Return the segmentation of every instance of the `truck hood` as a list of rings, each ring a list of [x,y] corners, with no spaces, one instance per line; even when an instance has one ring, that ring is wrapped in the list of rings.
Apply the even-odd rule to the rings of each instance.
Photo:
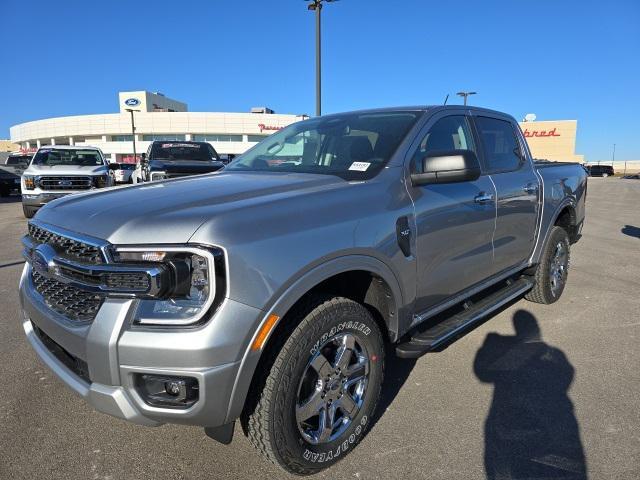
[[[24,173],[27,175],[58,175],[62,176],[85,175],[98,175],[107,173],[107,169],[104,165],[96,166],[79,166],[55,165],[51,166],[47,165],[30,165]]]
[[[280,202],[288,203],[296,196],[349,187],[350,183],[335,176],[310,174],[253,172],[222,172],[212,174],[115,188],[67,196],[51,202],[41,209],[36,216],[37,220],[72,231],[106,240],[114,244],[141,244],[186,243],[203,223],[225,215],[241,215],[243,210]]]
[[[218,170],[224,166],[223,162],[215,161],[200,161],[178,160],[151,160],[149,163],[150,170],[155,171],[165,171],[168,173],[178,173],[199,174],[212,172]]]

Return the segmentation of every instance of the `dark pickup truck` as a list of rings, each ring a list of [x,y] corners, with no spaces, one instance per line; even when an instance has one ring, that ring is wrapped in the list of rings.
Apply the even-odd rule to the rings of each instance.
[[[515,118],[495,111],[457,106],[436,106],[370,110],[331,115],[295,123],[268,137],[217,173],[63,197],[43,207],[29,224],[29,233],[24,239],[26,264],[20,283],[25,335],[39,356],[66,384],[99,411],[143,425],[177,423],[202,426],[211,438],[230,443],[236,420],[261,454],[286,470],[300,475],[314,473],[345,457],[362,438],[373,419],[382,389],[387,354],[409,359],[440,350],[485,317],[521,297],[546,305],[558,301],[568,278],[570,245],[578,240],[585,216],[586,172],[579,164],[534,163]]]
[[[0,196],[4,197],[8,196],[14,191],[19,192],[21,187],[20,183],[22,174],[28,166],[32,156],[27,154],[15,153],[8,156],[4,164],[0,166]]]
[[[214,172],[224,167],[225,163],[221,161],[219,155],[209,143],[205,142],[177,141],[153,141],[146,152],[142,154],[142,158],[132,175],[132,183],[138,183],[168,179]]]

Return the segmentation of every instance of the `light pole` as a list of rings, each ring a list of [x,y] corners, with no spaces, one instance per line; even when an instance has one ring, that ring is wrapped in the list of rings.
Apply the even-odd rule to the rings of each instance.
[[[457,93],[457,95],[464,98],[464,104],[466,107],[467,103],[467,99],[470,95],[474,95],[478,93],[477,92],[471,91],[462,91]]]
[[[137,163],[136,147],[135,136],[134,112],[138,112],[141,110],[133,109],[124,109],[129,112],[130,112],[131,118],[132,136],[133,146],[133,150],[134,162]]]
[[[308,4],[308,10],[315,11],[316,21],[316,116],[321,116],[321,12],[324,2],[330,3],[337,0],[310,0],[311,3]]]
[[[615,153],[616,145],[614,142],[613,146],[612,157],[612,166],[613,166],[615,159]]]

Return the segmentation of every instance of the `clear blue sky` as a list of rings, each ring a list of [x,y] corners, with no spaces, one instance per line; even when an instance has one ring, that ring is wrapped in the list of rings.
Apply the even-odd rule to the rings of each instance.
[[[446,94],[468,89],[480,92],[471,103],[508,112],[519,118],[532,111],[541,119],[578,119],[578,152],[586,155],[588,161],[610,159],[613,142],[617,144],[616,159],[640,159],[640,0],[540,0],[514,1],[341,0],[323,9],[324,113],[377,106],[442,103]],[[247,111],[251,106],[266,105],[281,113],[314,113],[314,19],[302,0],[240,1],[207,0],[195,1],[72,0],[54,1],[0,0],[0,52],[5,67],[0,72],[0,138],[8,136],[9,125],[46,117],[116,111],[118,90],[150,89],[187,102],[191,111]],[[454,95],[449,102],[460,102]]]

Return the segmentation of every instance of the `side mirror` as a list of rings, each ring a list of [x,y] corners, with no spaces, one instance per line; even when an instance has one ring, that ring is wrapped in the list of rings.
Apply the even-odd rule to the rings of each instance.
[[[141,162],[145,162],[146,160],[146,153],[141,153],[140,158],[141,158]]]
[[[120,168],[120,164],[118,163],[109,163],[108,166],[109,170],[119,170]]]
[[[474,152],[469,150],[451,150],[449,151],[430,151],[421,159],[422,173],[412,173],[411,176],[412,185],[417,186],[429,184],[456,183],[459,182],[472,181],[478,179],[481,173],[480,164]]]

